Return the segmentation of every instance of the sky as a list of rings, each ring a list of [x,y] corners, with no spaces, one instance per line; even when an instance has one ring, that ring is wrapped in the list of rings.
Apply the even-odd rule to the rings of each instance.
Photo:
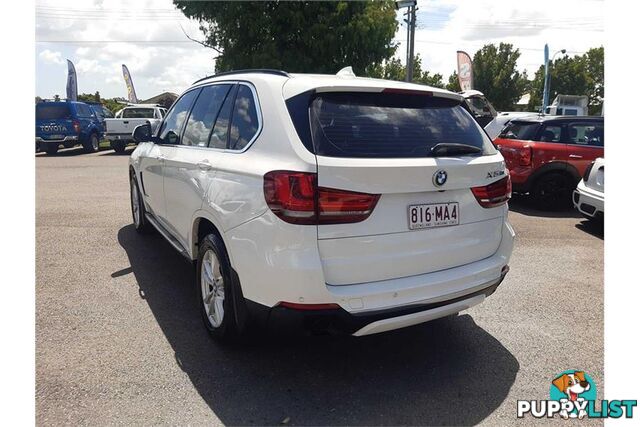
[[[102,97],[126,97],[126,87],[122,76],[121,65],[126,64],[130,70],[139,99],[145,99],[166,91],[181,93],[195,80],[214,73],[214,51],[188,39],[184,33],[197,40],[204,40],[197,21],[187,19],[173,5],[171,0],[84,0],[36,0],[36,94],[42,97],[65,96],[66,76],[66,58],[74,62],[78,75],[78,89],[80,93],[100,93]],[[590,48],[604,46],[604,1],[597,0],[418,0],[417,26],[415,38],[415,52],[422,57],[423,69],[442,74],[446,80],[456,67],[456,50],[465,50],[472,56],[483,44],[504,42],[511,43],[522,51],[517,68],[527,70],[531,76],[543,62],[543,45],[548,42],[551,54],[565,48],[569,55],[582,54]],[[404,61],[406,46],[406,27],[400,10],[397,15],[400,23],[394,41],[399,44],[395,55]]]

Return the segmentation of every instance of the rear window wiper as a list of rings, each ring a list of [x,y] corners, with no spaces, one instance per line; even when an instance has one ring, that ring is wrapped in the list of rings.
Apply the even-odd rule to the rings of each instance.
[[[483,148],[467,144],[459,143],[438,143],[431,148],[430,152],[433,156],[452,155],[479,154],[483,152]]]

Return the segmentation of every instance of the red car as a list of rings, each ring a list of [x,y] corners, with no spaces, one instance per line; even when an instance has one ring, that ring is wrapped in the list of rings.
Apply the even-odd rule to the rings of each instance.
[[[531,116],[512,120],[493,142],[501,152],[510,171],[514,192],[528,193],[534,197],[541,207],[556,207],[569,206],[571,202],[571,195],[591,162],[599,157],[604,157],[604,118],[595,116]]]

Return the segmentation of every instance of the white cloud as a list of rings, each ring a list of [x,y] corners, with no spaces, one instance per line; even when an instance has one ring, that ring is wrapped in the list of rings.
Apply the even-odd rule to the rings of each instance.
[[[104,97],[127,96],[120,64],[128,64],[139,96],[146,99],[163,91],[181,92],[196,79],[213,73],[215,52],[187,39],[180,26],[192,37],[203,39],[198,22],[186,19],[174,6],[171,0],[96,0],[92,3],[79,3],[75,0],[39,0],[36,7],[37,73],[37,88],[47,97],[64,89],[64,58],[68,57],[76,64],[80,92],[92,92],[99,90]],[[415,51],[422,56],[424,69],[442,74],[446,80],[456,67],[455,50],[465,50],[472,54],[486,43],[508,42],[519,48],[522,54],[518,64],[521,70],[528,69],[530,76],[543,61],[543,43],[548,42],[553,53],[563,47],[571,54],[604,44],[603,21],[603,2],[591,0],[419,0]],[[396,40],[400,42],[396,55],[404,60],[406,29],[404,25],[398,29]],[[54,74],[51,67],[60,67]]]
[[[58,0],[48,3],[38,3],[36,10],[36,33],[37,47],[43,50],[38,54],[41,64],[63,64],[62,55],[58,51],[60,62],[56,62],[50,53],[52,48],[64,52],[76,65],[80,92],[94,92],[98,89],[104,97],[127,96],[121,69],[121,64],[126,64],[131,72],[139,97],[144,98],[153,96],[163,91],[181,92],[199,77],[213,73],[214,68],[213,51],[187,39],[181,27],[193,38],[203,38],[197,22],[188,19],[174,7],[171,0],[138,0],[134,2],[119,0],[104,0],[80,6],[74,0]],[[64,84],[47,76],[37,74],[38,87],[47,94],[58,90],[50,86]]]
[[[65,63],[62,57],[61,52],[57,51],[53,51],[46,49],[40,52],[39,56],[44,63],[49,64],[59,64],[61,65]]]
[[[446,79],[456,68],[456,50],[464,50],[472,55],[485,44],[507,42],[520,49],[521,55],[518,66],[521,71],[526,69],[531,76],[543,62],[543,45],[548,42],[552,53],[563,48],[570,54],[582,53],[593,47],[604,45],[604,2],[591,0],[538,0],[534,1],[484,0],[419,0],[415,50],[423,59],[423,68],[442,74]],[[406,29],[403,23],[396,35],[396,39],[401,42],[396,55],[404,60]]]

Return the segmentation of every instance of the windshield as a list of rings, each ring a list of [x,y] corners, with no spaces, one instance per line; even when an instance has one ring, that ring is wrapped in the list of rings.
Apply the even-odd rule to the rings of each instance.
[[[323,93],[316,96],[311,105],[311,127],[313,143],[316,154],[333,157],[382,158],[400,158],[433,157],[448,150],[431,150],[438,144],[449,145],[454,144],[471,146],[466,155],[491,154],[496,152],[486,135],[467,111],[455,100],[433,96],[384,93]]]
[[[65,104],[40,104],[36,106],[36,119],[41,120],[48,120],[65,119],[70,117],[70,112],[69,107]]]
[[[491,104],[484,98],[479,96],[473,96],[466,99],[469,107],[472,113],[479,116],[488,116],[495,117],[497,114],[495,110]]]
[[[150,108],[128,108],[123,110],[122,118],[154,118],[154,109]]]

